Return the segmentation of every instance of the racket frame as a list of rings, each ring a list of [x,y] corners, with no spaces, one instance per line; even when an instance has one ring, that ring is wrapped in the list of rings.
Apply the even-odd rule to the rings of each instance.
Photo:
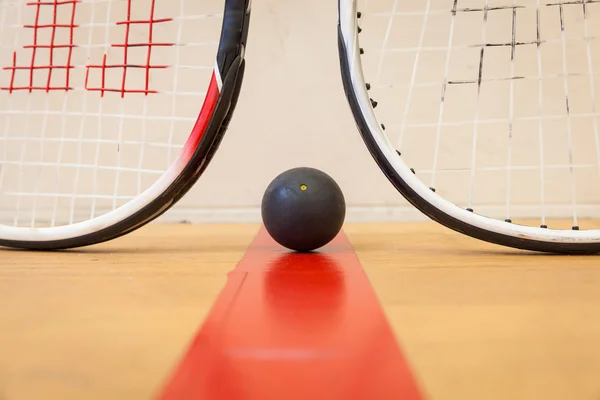
[[[412,170],[403,160],[387,137],[376,115],[368,92],[361,61],[361,50],[359,38],[359,18],[356,0],[338,0],[338,44],[340,67],[345,94],[360,134],[367,148],[384,175],[408,202],[432,220],[448,228],[473,238],[508,247],[550,253],[584,254],[600,252],[600,230],[563,230],[520,225],[487,217],[457,206],[438,195],[417,178]]]
[[[137,197],[124,205],[98,217],[73,224],[53,227],[33,228],[0,225],[0,246],[32,250],[62,250],[88,246],[116,239],[138,229],[159,217],[175,205],[194,185],[208,166],[216,152],[227,130],[239,98],[245,70],[245,53],[249,29],[251,10],[251,0],[225,0],[222,28],[215,66],[212,77],[202,109],[186,144],[177,159],[155,183]]]

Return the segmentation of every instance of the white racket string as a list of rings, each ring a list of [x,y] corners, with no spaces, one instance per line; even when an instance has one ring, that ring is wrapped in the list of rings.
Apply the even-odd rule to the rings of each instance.
[[[600,3],[596,0],[556,1],[486,0],[455,0],[451,2],[372,0],[368,3],[358,0],[356,9],[361,13],[359,41],[365,53],[360,56],[366,82],[371,83],[370,94],[376,105],[375,111],[387,137],[424,184],[434,189],[438,195],[462,208],[510,223],[522,223],[547,228],[549,219],[571,219],[570,229],[580,229],[581,219],[600,218],[596,205],[600,202],[600,139],[598,133],[597,86],[597,59],[600,55]]]
[[[161,177],[180,153],[198,117],[214,68],[223,19],[223,1],[109,0],[57,0],[41,1],[7,0],[0,3],[1,38],[0,49],[0,142],[0,225],[20,227],[56,227],[93,219],[118,208],[140,195]]]

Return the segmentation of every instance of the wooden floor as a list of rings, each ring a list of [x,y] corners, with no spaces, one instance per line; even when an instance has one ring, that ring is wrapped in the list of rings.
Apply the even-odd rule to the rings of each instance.
[[[412,224],[349,224],[344,228],[367,273],[400,344],[428,398],[466,400],[522,399],[599,400],[600,392],[600,257],[548,256],[508,250],[469,239],[430,223]],[[48,254],[0,250],[0,400],[43,399],[148,399],[154,396],[216,299],[228,276],[258,231],[259,225],[182,225],[174,226],[152,225],[121,239],[83,251]]]

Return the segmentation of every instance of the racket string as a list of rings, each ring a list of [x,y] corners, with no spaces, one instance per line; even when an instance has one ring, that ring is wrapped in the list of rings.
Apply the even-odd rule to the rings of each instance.
[[[523,182],[534,182],[531,175],[523,175],[527,170],[537,174],[538,226],[547,226],[548,219],[563,215],[567,198],[574,230],[579,228],[580,212],[590,216],[590,205],[598,200],[598,193],[587,191],[581,177],[590,175],[590,168],[598,169],[600,157],[595,100],[595,77],[600,71],[593,69],[594,53],[590,31],[593,21],[589,7],[598,1],[585,1],[550,4],[521,4],[516,0],[506,6],[491,6],[486,0],[480,7],[462,8],[458,0],[451,10],[430,9],[430,2],[423,2],[421,7],[409,2],[402,11],[396,2],[388,2],[388,11],[381,11],[383,2],[375,12],[364,6],[359,8],[361,29],[360,42],[365,51],[361,56],[366,77],[376,90],[371,93],[378,117],[386,126],[385,134],[405,156],[408,165],[419,158],[418,149],[410,140],[414,140],[416,129],[433,130],[433,155],[428,157],[430,167],[421,162],[413,169],[424,175],[420,179],[432,188],[445,187],[435,191],[445,198],[452,189],[448,172],[467,170],[463,200],[450,198],[467,209],[488,208],[495,202],[482,202],[482,181],[489,187],[491,183],[479,172],[505,171],[505,183],[496,187],[504,187],[504,221],[533,217],[527,210],[534,199],[531,183],[526,189]],[[468,168],[451,168],[448,164],[448,127],[471,126],[471,139],[465,142],[467,147],[461,150],[469,164]],[[481,152],[490,136],[486,127],[506,123],[505,164],[492,167],[486,165],[486,153]],[[435,122],[417,118],[415,112],[426,87],[440,87],[441,93]],[[501,81],[506,81],[507,111],[503,118],[489,118],[489,88]],[[464,53],[459,50],[477,48],[479,64],[474,79],[457,79],[456,59]],[[461,91],[449,90],[454,85],[474,85],[474,100],[467,99],[472,108],[472,118],[461,120],[451,113],[458,108],[456,95]],[[480,45],[464,42],[465,19],[456,20],[461,13],[480,13]],[[495,12],[510,12],[510,42],[498,40],[498,15],[494,16],[495,24],[489,25],[488,16]],[[530,121],[536,124],[536,141],[537,156],[529,159],[523,157],[523,138]],[[499,61],[497,51],[487,54],[487,49],[511,47],[507,76],[489,75]],[[403,24],[394,18],[408,16],[421,17],[411,25],[413,39],[399,40],[392,27]],[[441,21],[439,17],[445,14],[447,45],[437,47],[431,39],[431,25]],[[592,122],[594,161],[582,156],[589,138],[575,131],[575,122],[579,127]],[[571,82],[589,80],[589,95],[582,95],[579,89],[576,109],[568,105],[572,96]],[[433,53],[442,53],[435,59],[443,62],[443,71],[438,80],[432,80],[427,56]],[[585,72],[578,67],[571,69],[573,56],[569,57],[582,43],[586,47]],[[532,115],[528,106],[524,109],[523,89],[535,86],[537,98],[535,104],[536,114]],[[556,111],[559,100],[555,86],[557,80],[563,81],[564,111]],[[535,47],[535,74],[527,73],[530,50]],[[531,38],[528,13],[533,9],[535,16],[535,36]],[[402,80],[390,74],[393,65],[402,70]],[[491,36],[486,38],[487,26],[495,26]],[[559,134],[558,124],[550,125],[553,120],[564,126],[564,131]],[[571,16],[568,22],[562,15],[566,7]],[[561,69],[557,72],[553,59],[560,60]],[[590,105],[587,110],[581,106],[588,96]],[[389,103],[394,93],[402,100]],[[486,71],[485,57],[489,57],[490,69]],[[566,139],[560,150],[558,137]],[[461,28],[461,36],[454,36],[455,29]],[[413,57],[400,58],[398,54],[409,54]],[[554,32],[557,26],[561,28],[558,37]],[[455,104],[446,110],[448,100]],[[578,22],[572,15],[583,15]],[[387,27],[378,31],[377,23]],[[596,172],[593,179],[598,180],[600,173]],[[483,143],[478,141],[483,132]],[[524,189],[528,196],[519,194]],[[395,63],[402,59],[405,65]],[[466,105],[460,115],[465,115]]]
[[[178,158],[197,119],[212,75],[223,19],[223,2],[181,0],[176,3],[164,0],[118,1],[108,0],[27,2],[11,0],[0,4],[0,28],[5,39],[0,47],[0,127],[0,225],[28,227],[67,225],[95,218],[123,206],[155,183]],[[131,30],[129,40],[125,34],[127,27]]]

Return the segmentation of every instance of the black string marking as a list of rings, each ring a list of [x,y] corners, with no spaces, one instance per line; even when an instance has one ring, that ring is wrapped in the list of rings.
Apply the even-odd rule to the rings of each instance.
[[[475,84],[480,84],[484,82],[510,81],[513,80],[522,80],[527,78],[523,76],[514,76],[516,77],[498,78],[491,79],[471,80],[454,80],[446,82],[450,85]],[[578,74],[573,74],[576,75],[580,75]]]
[[[455,16],[457,12],[458,8],[458,0],[454,0],[454,2],[453,7],[451,12],[453,17],[454,16]]]
[[[514,59],[515,54],[516,50],[516,24],[517,16],[516,7],[514,7],[512,11],[512,33],[511,54],[511,61],[515,60]]]
[[[443,103],[445,100],[446,87],[448,83],[449,82],[445,81],[444,82],[442,86],[441,102]]]
[[[511,36],[512,34],[511,49],[511,63],[514,62],[515,55],[516,51],[516,33],[517,11],[517,7],[512,7],[512,31]],[[513,138],[513,129],[514,131],[512,116],[509,122],[508,131],[509,138]],[[512,85],[511,88],[511,97],[512,95]]]
[[[564,21],[564,8],[563,4],[558,5],[559,9],[559,13],[560,25],[561,32],[563,35],[565,30]],[[565,93],[565,99],[566,113],[568,117],[570,114],[569,96]]]
[[[564,32],[564,17],[563,12],[564,14],[563,4],[559,4],[559,12],[560,24],[561,32]]]
[[[483,67],[485,50],[485,46],[482,46],[480,52],[480,58],[478,76],[477,87],[477,89],[478,99],[481,92],[482,83],[483,75]],[[487,4],[485,9],[484,10],[483,21],[484,27],[487,22],[488,18],[488,11]]]
[[[441,101],[443,104],[445,100],[445,96],[448,82],[447,77],[444,77],[444,80],[442,84]],[[452,19],[456,16],[458,8],[458,0],[454,0],[453,7],[451,11]]]
[[[467,8],[459,9],[456,11],[461,12],[476,12],[501,10],[510,9],[523,8],[527,8],[527,6],[518,6],[514,5],[516,6],[503,6],[489,7],[487,6],[483,8]]]
[[[586,4],[600,3],[600,0],[575,0],[573,1],[568,1],[553,3],[547,3],[546,6],[553,6],[572,5],[582,5],[585,10]]]

